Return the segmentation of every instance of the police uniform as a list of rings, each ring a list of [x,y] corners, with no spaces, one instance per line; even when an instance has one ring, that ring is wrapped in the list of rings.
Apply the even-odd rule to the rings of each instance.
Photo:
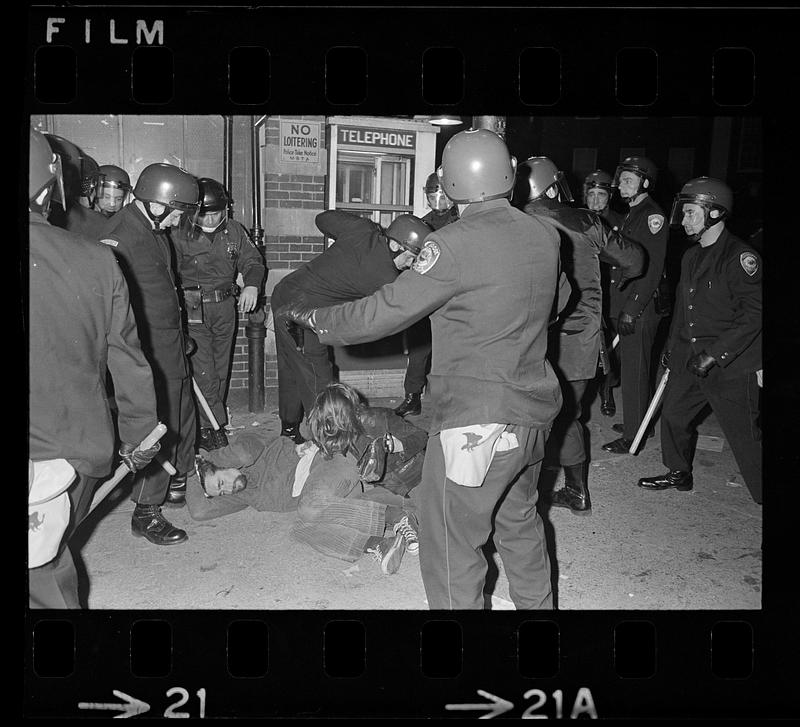
[[[193,471],[196,433],[196,415],[181,319],[181,308],[172,267],[171,247],[167,232],[156,230],[134,201],[115,214],[102,242],[110,247],[117,256],[130,289],[131,305],[135,316],[142,348],[153,371],[159,420],[167,426],[167,432],[161,440],[161,456],[173,463],[179,476]],[[133,501],[142,505],[159,505],[164,501],[169,485],[169,474],[157,464],[151,464],[142,473],[137,473],[132,494]]]
[[[381,228],[369,220],[344,211],[330,210],[318,214],[315,221],[320,232],[336,240],[331,246],[318,256],[287,276],[276,285],[271,298],[273,317],[276,310],[285,304],[301,299],[314,306],[332,305],[370,295],[382,286],[395,280],[399,274]],[[298,424],[311,410],[317,394],[334,379],[327,346],[311,331],[304,331],[303,352],[297,350],[295,342],[284,324],[275,325],[279,394],[279,413],[281,421],[287,424]]]
[[[183,289],[200,287],[202,302],[202,323],[188,323],[188,331],[198,346],[191,360],[193,376],[221,428],[226,422],[225,395],[230,370],[232,347],[236,336],[237,324],[236,300],[233,294],[237,274],[241,273],[244,286],[253,286],[260,290],[264,280],[265,270],[262,257],[251,241],[242,225],[228,218],[215,232],[207,233],[196,226],[191,231],[186,224],[171,234],[176,252],[177,268]],[[199,412],[201,428],[214,428],[201,406]]]
[[[536,511],[538,473],[543,456],[546,434],[562,403],[557,377],[546,359],[547,327],[558,278],[558,236],[552,226],[512,208],[505,198],[468,205],[459,220],[429,235],[415,265],[370,297],[331,308],[317,310],[315,327],[323,344],[357,343],[393,334],[429,313],[434,347],[429,383],[433,412],[421,483],[413,492],[420,521],[420,556],[422,576],[430,608],[482,608],[486,562],[480,550],[495,529],[495,540],[509,578],[512,599],[518,608],[552,608],[550,570],[541,518]],[[466,487],[447,479],[442,431],[485,422],[503,424],[519,445],[495,454],[480,487]]]
[[[77,472],[77,480],[71,487],[72,519],[60,553],[53,562],[30,570],[30,606],[44,608],[78,608],[77,575],[66,541],[88,511],[95,485],[110,473],[115,449],[115,433],[106,393],[106,368],[113,377],[118,414],[117,424],[121,441],[138,444],[157,424],[152,372],[139,344],[136,325],[129,304],[128,289],[120,268],[108,248],[50,225],[41,215],[30,213],[30,305],[28,314],[30,391],[29,456],[34,461],[65,458]]]
[[[690,248],[683,257],[674,315],[669,338],[669,374],[661,416],[661,439],[663,463],[671,470],[692,471],[692,422],[709,403],[720,424],[753,499],[760,504],[762,497],[762,448],[758,419],[758,389],[755,371],[761,370],[762,292],[762,264],[760,256],[753,247],[724,229],[716,242],[704,249],[700,244]],[[711,367],[706,378],[699,378],[685,368],[689,358],[703,350],[715,358],[718,365]]]
[[[655,307],[654,296],[663,274],[668,238],[668,229],[662,209],[647,194],[642,201],[631,207],[620,228],[621,233],[640,244],[648,254],[643,276],[630,282],[620,291],[618,287],[622,270],[612,266],[609,278],[609,309],[612,334],[616,334],[617,323],[620,313],[625,312],[635,319],[635,329],[632,334],[620,337],[618,346],[621,368],[624,428],[623,437],[630,440],[634,439],[650,403],[651,395],[650,365],[654,340],[660,319]]]
[[[616,265],[627,280],[641,274],[645,261],[644,251],[635,243],[622,244],[618,236],[611,234],[607,224],[596,214],[588,210],[569,207],[556,200],[543,196],[525,206],[524,212],[552,220],[561,232],[561,267],[573,291],[556,324],[551,326],[549,332],[548,358],[553,364],[562,381],[564,404],[554,424],[548,442],[549,457],[566,468],[583,463],[586,458],[583,427],[581,423],[581,402],[589,380],[595,376],[601,345],[602,292],[599,260]]]
[[[408,350],[408,364],[404,380],[404,390],[406,394],[420,394],[425,385],[431,357],[431,331],[429,318],[425,317],[408,329],[406,333]],[[421,219],[427,224],[435,231],[459,219],[458,209],[455,205],[441,214],[432,210]]]

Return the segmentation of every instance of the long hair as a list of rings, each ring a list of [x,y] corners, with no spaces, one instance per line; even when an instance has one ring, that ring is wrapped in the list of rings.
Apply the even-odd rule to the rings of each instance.
[[[355,389],[346,384],[332,383],[318,394],[308,419],[312,439],[322,451],[325,459],[331,459],[335,453],[345,454],[354,447],[358,438],[364,431],[360,419],[360,414],[364,404],[362,397]]]

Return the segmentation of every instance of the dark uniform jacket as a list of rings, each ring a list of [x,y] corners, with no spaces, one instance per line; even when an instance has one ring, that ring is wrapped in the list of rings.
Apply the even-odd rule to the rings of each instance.
[[[398,331],[430,313],[433,345],[432,365],[428,381],[433,404],[431,435],[443,429],[478,423],[512,423],[534,428],[547,428],[562,406],[559,383],[546,357],[548,320],[556,292],[559,262],[559,236],[552,226],[511,207],[505,198],[469,205],[460,219],[429,235],[416,263],[393,283],[385,286],[370,297],[316,312],[316,330],[323,344],[349,344],[378,339]]]
[[[322,233],[335,239],[335,243],[318,256],[284,278],[276,287],[291,288],[303,293],[307,302],[312,305],[330,305],[371,295],[379,288],[397,278],[399,271],[395,266],[386,238],[378,225],[367,219],[340,210],[328,210],[317,215],[315,222]]]
[[[647,257],[644,275],[630,283],[621,291],[617,289],[621,272],[619,268],[612,267],[610,278],[610,315],[615,318],[623,311],[635,318],[640,317],[652,300],[663,274],[668,238],[668,227],[662,210],[648,194],[640,203],[631,207],[620,228],[621,232],[644,247]],[[655,310],[651,304],[650,311]]]
[[[555,200],[541,199],[526,205],[524,211],[528,214],[543,217],[552,221],[561,233],[561,268],[573,289],[556,325],[550,328],[551,340],[548,356],[557,366],[566,380],[573,381],[593,378],[596,372],[601,343],[602,292],[599,259],[618,266],[627,280],[640,275],[644,267],[645,255],[642,247],[632,242],[626,243],[613,233],[600,216],[588,210],[568,207]]]
[[[422,218],[422,221],[429,225],[433,230],[437,230],[459,219],[458,209],[455,205],[444,213],[438,213],[432,210]]]
[[[185,224],[171,234],[176,252],[178,273],[183,287],[200,286],[204,293],[216,290],[226,292],[235,281],[238,273],[242,274],[244,287],[253,286],[259,289],[264,281],[265,269],[262,257],[242,226],[234,220],[228,219],[213,233],[205,233],[198,227],[190,231]]]
[[[716,359],[726,378],[754,372],[762,367],[761,335],[762,329],[762,258],[751,246],[724,229],[714,245],[704,248],[698,244],[689,249],[682,259],[680,280],[677,289],[675,310],[667,349],[674,354],[676,348],[688,348],[687,356],[704,350]],[[681,366],[685,365],[685,359],[672,362]]]
[[[106,370],[110,371],[114,382],[120,438],[136,445],[156,427],[156,405],[151,370],[139,345],[136,325],[129,304],[128,289],[119,267],[110,250],[99,244],[50,225],[40,215],[30,214],[30,304],[28,317],[30,386],[29,457],[35,461],[64,458],[79,472],[89,477],[102,477],[110,473],[115,446],[115,434],[106,393]]]
[[[78,203],[74,203],[69,209],[66,218],[66,229],[71,232],[78,234],[93,240],[98,240],[102,238],[106,229],[110,228],[110,219],[98,211],[87,208]]]
[[[149,220],[134,202],[127,205],[113,216],[110,227],[101,241],[115,252],[125,275],[143,349],[155,375],[167,379],[183,379],[189,375],[184,350],[180,303],[173,274],[170,242],[167,233],[157,233],[152,227]]]

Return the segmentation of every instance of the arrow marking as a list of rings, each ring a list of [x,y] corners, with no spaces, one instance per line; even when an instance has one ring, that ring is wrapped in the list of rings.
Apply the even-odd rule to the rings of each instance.
[[[111,690],[117,698],[125,700],[125,703],[107,703],[79,702],[78,709],[97,710],[122,710],[122,714],[114,715],[114,718],[128,718],[149,711],[150,705],[142,701],[132,697],[118,690]]]
[[[506,700],[479,689],[476,693],[485,698],[491,700],[491,703],[473,704],[449,704],[445,705],[445,709],[450,710],[481,710],[490,709],[488,713],[480,716],[479,719],[489,719],[508,711],[512,709],[514,704]]]

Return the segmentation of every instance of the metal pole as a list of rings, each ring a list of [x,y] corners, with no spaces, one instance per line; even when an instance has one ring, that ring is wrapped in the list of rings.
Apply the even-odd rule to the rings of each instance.
[[[506,130],[506,116],[472,116],[472,125],[473,129],[488,129],[495,132],[505,140]]]
[[[224,124],[223,174],[225,188],[230,196],[232,196],[232,175],[233,143],[233,117],[229,115],[223,116]],[[228,218],[233,218],[233,211],[232,204],[228,204],[227,213]]]
[[[266,333],[265,320],[266,316],[263,304],[248,315],[248,319],[244,329],[248,343],[248,381],[249,409],[250,413],[263,412],[265,407],[264,360],[264,354]]]

